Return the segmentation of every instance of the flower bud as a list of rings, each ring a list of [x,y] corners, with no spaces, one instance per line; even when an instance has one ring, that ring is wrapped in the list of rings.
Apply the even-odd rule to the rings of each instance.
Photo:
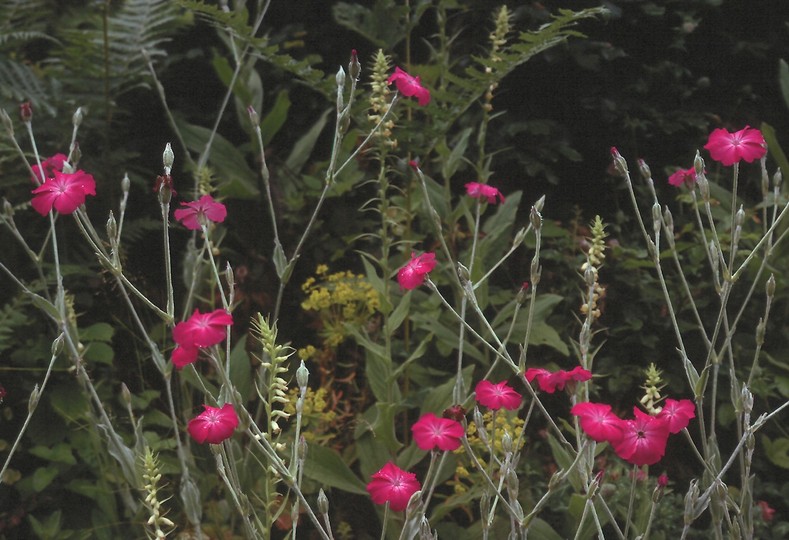
[[[772,272],[766,283],[766,294],[769,299],[772,299],[774,296],[776,288],[776,281]]]
[[[260,123],[259,115],[258,114],[254,108],[251,105],[247,107],[247,111],[250,119],[250,121],[253,127],[258,127]]]
[[[410,498],[405,511],[406,520],[416,515],[421,509],[422,505],[421,490],[417,490]]]
[[[516,296],[516,302],[522,305],[527,299],[527,293],[529,286],[529,282],[524,282],[518,292]]]
[[[33,114],[33,110],[31,102],[27,101],[20,104],[20,116],[23,122],[27,124],[32,121]]]
[[[529,215],[530,222],[533,228],[537,231],[541,230],[542,224],[542,219],[541,215],[537,209],[533,206],[530,212],[530,217]]]
[[[83,111],[82,107],[78,107],[72,117],[72,123],[74,127],[78,127],[80,126],[83,119]]]
[[[738,227],[742,227],[744,221],[745,213],[743,209],[743,208],[742,204],[735,215],[735,226]]]
[[[513,240],[513,248],[519,246],[525,239],[527,233],[527,229],[522,227],[516,234]]]
[[[329,506],[329,501],[323,489],[320,487],[317,500],[317,504],[319,512],[323,515],[328,514]]]
[[[755,341],[758,346],[762,346],[764,342],[764,339],[766,331],[764,320],[761,317],[756,328]]]
[[[673,237],[674,225],[673,216],[668,206],[664,210],[663,215],[663,219],[665,223],[668,234]]]
[[[659,203],[655,202],[652,207],[653,230],[656,235],[659,232],[661,224],[661,208]]]
[[[454,420],[458,422],[462,422],[465,418],[466,410],[460,405],[452,405],[443,411],[442,416],[444,418]]]
[[[306,440],[304,436],[302,435],[299,440],[297,447],[298,458],[302,463],[306,458],[308,449],[308,445]]]
[[[36,383],[30,395],[28,403],[28,412],[31,413],[34,411],[37,406],[38,402],[40,398],[40,394],[39,385]]]
[[[130,180],[127,173],[125,173],[123,178],[121,182],[121,188],[123,193],[126,194],[129,192],[130,188]]]
[[[174,153],[172,149],[171,144],[168,142],[163,153],[163,166],[166,177],[170,175],[174,161]]]
[[[296,372],[296,379],[300,390],[304,389],[305,392],[308,383],[309,375],[309,370],[307,369],[303,360],[302,359],[300,365]]]
[[[340,67],[335,75],[335,79],[338,89],[342,90],[344,88],[346,80],[346,73],[344,69]]]
[[[350,76],[353,80],[358,80],[360,75],[361,70],[361,66],[358,57],[356,49],[352,49],[351,54],[351,58],[348,67],[348,72]]]
[[[697,174],[696,179],[703,202],[710,202],[710,193],[709,182],[704,174]]]
[[[62,333],[52,342],[51,349],[51,353],[54,357],[58,355],[62,352],[64,345],[64,334]]]
[[[117,241],[117,223],[114,217],[112,210],[110,210],[108,219],[106,223],[106,231],[109,239],[113,243]]]
[[[650,169],[646,162],[642,159],[638,159],[637,162],[640,174],[644,180],[650,179],[652,177]]]
[[[75,172],[82,155],[80,147],[78,142],[74,141],[70,148],[70,161],[68,163],[72,170],[68,172]],[[63,173],[67,172],[67,164],[64,162]]]
[[[611,147],[610,151],[613,159],[613,163],[616,170],[620,175],[624,176],[628,174],[628,169],[626,161],[619,152],[616,147]]]
[[[698,479],[692,479],[689,488],[684,499],[684,510],[683,517],[685,525],[690,525],[695,518],[695,505],[699,497]]]
[[[694,171],[697,178],[704,175],[704,161],[699,152],[698,149],[694,158]]]
[[[782,173],[781,169],[778,169],[774,175],[773,178],[773,187],[777,189],[781,187],[782,181]]]
[[[127,406],[131,405],[131,397],[132,399],[131,393],[129,389],[126,384],[122,382],[121,385],[121,396],[124,402]]]
[[[502,436],[502,448],[505,453],[512,453],[513,449],[513,443],[512,438],[508,431],[505,431]]]
[[[457,263],[457,272],[459,279],[460,277],[461,282],[465,283],[470,280],[470,274],[468,269],[461,263]]]
[[[543,195],[534,203],[533,207],[539,212],[541,212],[544,206],[545,200],[545,195]]]
[[[753,408],[753,395],[747,386],[743,385],[741,392],[741,399],[743,410],[746,414],[750,414]]]
[[[10,219],[13,218],[14,214],[14,210],[12,205],[11,204],[7,199],[3,198],[3,212],[6,217]]]

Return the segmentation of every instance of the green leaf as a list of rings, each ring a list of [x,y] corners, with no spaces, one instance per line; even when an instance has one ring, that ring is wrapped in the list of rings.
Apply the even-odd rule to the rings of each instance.
[[[57,510],[42,521],[40,521],[30,513],[28,516],[31,527],[38,538],[45,539],[51,539],[60,537],[61,530],[62,510]]]
[[[282,89],[277,95],[274,104],[269,112],[263,119],[260,124],[261,135],[263,140],[264,145],[268,145],[275,136],[285,124],[291,104],[288,91]]]
[[[93,341],[110,342],[114,334],[114,329],[110,324],[106,323],[100,322],[83,329],[80,329],[80,339],[83,341]]]
[[[327,109],[319,116],[317,121],[312,126],[294,145],[292,150],[285,163],[286,169],[295,174],[299,174],[312,153],[315,145],[328,120],[329,115],[333,109]]]
[[[71,446],[65,443],[59,443],[51,448],[43,446],[36,446],[30,449],[29,453],[33,455],[49,461],[71,465],[77,464],[72,451]]]
[[[395,416],[406,407],[400,403],[379,403],[374,406],[377,413],[377,416],[372,426],[372,428],[377,440],[385,445],[390,452],[395,453],[404,445],[397,439],[395,432]]]
[[[442,168],[442,176],[445,180],[449,181],[461,164],[464,156],[468,147],[469,137],[472,132],[472,128],[463,129],[457,138],[454,146],[448,155],[444,156]]]
[[[380,48],[389,51],[407,36],[407,29],[406,24],[409,8],[405,6],[399,6],[392,0],[376,0],[372,10],[357,3],[338,2],[333,7],[333,15],[336,22],[340,25],[359,34]]]
[[[395,310],[390,315],[385,326],[384,331],[387,335],[393,335],[400,326],[409,312],[410,308],[410,304],[411,294],[406,294],[401,297],[401,299]]]
[[[288,264],[287,258],[281,245],[279,241],[275,238],[275,243],[273,255],[273,261],[275,266],[275,270],[279,278],[282,279],[286,271]]]
[[[35,470],[32,477],[32,486],[35,492],[41,492],[56,478],[59,472],[56,467],[40,467]]]
[[[362,495],[367,495],[366,486],[350,469],[340,455],[333,449],[317,445],[309,445],[304,467],[304,473],[310,478],[331,487],[337,488],[347,492]]]
[[[445,409],[453,404],[452,399],[453,390],[456,382],[453,375],[450,380],[432,389],[427,396],[422,404],[421,409],[421,413],[432,412],[438,415]],[[466,388],[470,387],[472,375],[474,370],[474,365],[469,365],[462,369],[462,376]]]
[[[257,183],[257,176],[248,165],[244,156],[235,145],[220,135],[215,133],[213,140],[208,163],[222,182],[218,187],[220,195],[227,197],[234,197],[244,199],[256,198],[259,194]],[[187,147],[194,152],[203,152],[212,130],[192,124],[176,117],[176,124]]]
[[[230,379],[234,387],[240,394],[243,400],[248,400],[252,395],[253,389],[252,372],[249,357],[246,351],[246,346],[247,336],[245,333],[236,343],[233,347],[230,356]]]
[[[765,449],[765,454],[772,464],[784,469],[789,469],[789,438],[785,437],[780,437],[773,440],[763,434],[761,441]]]
[[[768,146],[770,155],[774,158],[781,170],[784,176],[789,176],[789,160],[779,144],[774,128],[770,125],[764,122],[760,125],[760,129]]]
[[[92,342],[87,345],[84,355],[86,360],[90,362],[99,363],[110,365],[112,364],[114,357],[114,351],[112,347],[106,343],[102,342]]]
[[[569,356],[570,350],[559,334],[555,329],[544,322],[533,323],[532,330],[529,336],[529,344],[534,345],[543,345],[548,346],[561,353],[565,356]]]
[[[782,96],[785,104],[788,109],[789,107],[789,64],[783,59],[779,59],[779,83],[781,90]]]

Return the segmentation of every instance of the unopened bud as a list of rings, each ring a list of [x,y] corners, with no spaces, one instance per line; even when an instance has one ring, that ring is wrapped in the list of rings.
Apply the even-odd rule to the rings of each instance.
[[[642,159],[638,159],[637,162],[640,174],[644,180],[650,179],[652,177],[650,169],[646,162]]]
[[[132,399],[131,393],[129,389],[126,384],[122,382],[121,385],[121,396],[125,404],[128,406],[131,404],[131,397]]]
[[[709,182],[706,177],[706,175],[702,173],[703,174],[697,174],[696,179],[703,202],[710,202],[710,191]]]
[[[753,408],[753,395],[747,386],[743,385],[741,392],[741,399],[743,410],[746,414],[750,414]]]
[[[514,469],[511,466],[507,471],[506,475],[506,479],[509,491],[514,495],[513,499],[516,498],[517,494],[519,490],[519,481],[518,476]]]
[[[624,176],[628,174],[628,169],[626,161],[619,152],[616,147],[611,147],[611,155],[613,159],[613,163],[616,170],[620,175]]]
[[[735,226],[740,228],[743,224],[745,216],[745,213],[743,209],[743,208],[742,204],[737,212],[736,211],[735,218]]]
[[[769,299],[772,299],[774,296],[776,288],[776,281],[773,274],[771,274],[766,283],[765,290],[766,288],[766,294]]]
[[[529,282],[524,282],[518,292],[516,296],[516,301],[521,305],[526,302],[529,285]]]
[[[108,219],[106,223],[106,231],[109,239],[114,243],[117,239],[117,223],[114,217],[112,210],[110,210]]]
[[[694,171],[697,178],[704,175],[704,161],[698,149],[694,158]]]
[[[308,383],[309,375],[309,371],[306,367],[303,359],[296,371],[296,377],[297,383],[300,389],[306,389]]]
[[[541,277],[541,268],[539,264],[539,260],[537,256],[532,258],[530,269],[530,276],[531,282],[533,286],[537,286],[539,284]]]
[[[83,119],[83,111],[82,107],[78,107],[72,117],[72,123],[75,127],[79,127],[80,126]]]
[[[766,327],[764,322],[761,317],[756,327],[755,340],[756,344],[759,346],[763,345],[766,331]]]
[[[260,123],[259,115],[258,114],[254,108],[251,105],[247,107],[247,111],[250,119],[250,121],[253,127],[258,127]]]
[[[14,210],[12,205],[11,204],[7,199],[3,198],[3,211],[4,215],[8,218],[13,218],[14,214]]]
[[[351,78],[358,81],[360,74],[361,70],[361,66],[358,57],[356,49],[352,49],[351,54],[351,58],[348,67],[348,72]]]
[[[64,335],[62,332],[53,342],[51,348],[51,352],[53,356],[57,356],[62,352],[64,345]]]
[[[30,395],[28,405],[28,412],[31,413],[36,409],[38,402],[40,398],[40,394],[39,385],[36,383]]]
[[[506,430],[502,436],[502,448],[505,453],[512,453],[513,449],[513,444],[512,437]]]
[[[695,506],[699,496],[698,480],[694,479],[690,483],[689,489],[684,498],[684,510],[683,517],[685,525],[690,525],[695,518]]]
[[[318,509],[321,514],[324,515],[328,514],[329,508],[329,501],[323,489],[321,488],[318,495],[317,502]]]
[[[513,248],[519,246],[525,239],[527,233],[527,229],[525,228],[521,228],[516,234],[513,240]]]
[[[544,195],[538,199],[534,204],[533,207],[539,212],[541,212],[544,206],[546,196]]]
[[[773,178],[773,186],[774,188],[778,188],[781,186],[782,182],[782,173],[781,169],[778,169],[774,175]]]
[[[163,153],[163,166],[166,177],[170,175],[174,161],[174,153],[172,149],[171,144],[168,142]]]
[[[346,79],[346,74],[345,70],[341,67],[340,67],[337,72],[335,76],[335,80],[337,85],[339,89],[343,89],[345,85]]]
[[[467,267],[466,267],[461,263],[457,263],[457,272],[459,279],[460,277],[461,282],[465,283],[470,280],[470,273]]]
[[[308,446],[307,442],[304,436],[302,435],[299,440],[297,450],[299,460],[303,462],[306,458],[307,454]]]
[[[73,169],[77,169],[76,168],[80,160],[82,155],[80,147],[78,142],[74,141],[70,148],[70,162],[69,162]],[[66,162],[64,164],[63,172],[66,172]]]
[[[422,505],[421,490],[419,490],[413,493],[408,502],[406,509],[406,520],[416,515],[421,509]]]
[[[235,275],[233,270],[229,262],[227,262],[224,274],[227,285],[230,292],[234,291],[235,287]]]
[[[593,287],[597,280],[597,274],[596,269],[589,263],[584,270],[584,278],[585,282],[588,287]]]
[[[541,215],[538,210],[534,207],[532,207],[529,218],[532,226],[536,231],[540,230],[542,226],[542,219]]]
[[[32,121],[33,114],[33,110],[31,102],[27,101],[20,104],[20,116],[23,122],[27,124]]]
[[[653,231],[657,234],[659,232],[661,224],[661,208],[659,203],[655,202],[652,207]]]
[[[673,216],[668,206],[664,209],[663,218],[669,235],[673,236],[674,224],[673,220]]]

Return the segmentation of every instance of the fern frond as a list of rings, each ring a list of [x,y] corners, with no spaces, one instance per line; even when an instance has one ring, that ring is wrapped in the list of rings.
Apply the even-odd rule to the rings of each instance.
[[[47,88],[42,83],[29,65],[11,60],[0,58],[0,97],[15,102],[29,101],[33,104],[34,108],[46,110],[49,114],[54,114],[54,109],[50,103],[49,93]]]

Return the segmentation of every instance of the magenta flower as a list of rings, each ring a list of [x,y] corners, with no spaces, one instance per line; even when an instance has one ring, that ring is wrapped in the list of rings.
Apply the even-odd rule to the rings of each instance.
[[[650,415],[634,407],[635,419],[622,421],[622,437],[617,441],[611,443],[618,456],[632,464],[639,466],[656,464],[663,457],[666,447],[669,434],[669,423],[666,419]]]
[[[394,511],[404,511],[412,495],[422,488],[415,474],[402,470],[391,461],[386,464],[376,473],[371,476],[372,480],[367,484],[366,488],[375,504],[381,504],[390,503],[390,508]]]
[[[394,73],[387,80],[388,84],[395,83],[397,88],[400,93],[408,97],[416,97],[420,106],[426,106],[430,101],[431,97],[429,91],[421,85],[419,76],[413,77],[397,66]]]
[[[708,141],[704,148],[708,150],[712,158],[727,167],[744,160],[749,163],[764,156],[768,149],[764,138],[759,130],[747,126],[741,130],[733,133],[721,128],[715,129],[710,135]]]
[[[238,417],[232,404],[227,403],[220,408],[204,405],[205,411],[190,421],[188,425],[188,431],[194,440],[201,444],[218,444],[232,436],[239,423]]]
[[[502,408],[509,410],[515,410],[521,405],[523,397],[504,381],[494,384],[486,380],[482,380],[475,386],[476,399],[478,403],[490,409],[495,410]]]
[[[226,335],[226,327],[233,324],[232,316],[225,310],[219,309],[206,313],[201,313],[196,309],[187,321],[180,322],[173,328],[173,340],[181,347],[185,349],[203,347],[209,347],[217,344],[224,340]]]
[[[497,188],[489,185],[476,182],[472,182],[465,184],[467,195],[468,195],[474,198],[481,199],[485,198],[489,204],[496,204],[498,199],[501,203],[505,203],[505,198]]]
[[[34,195],[31,204],[36,211],[43,216],[47,215],[53,208],[61,214],[72,214],[80,205],[84,204],[87,195],[95,196],[95,181],[92,175],[80,170],[75,173],[68,174],[53,170],[54,177],[46,180],[43,184],[32,191]]]
[[[424,282],[427,274],[436,267],[435,253],[431,252],[427,252],[419,255],[412,253],[410,261],[398,271],[397,279],[401,289],[413,290]]]
[[[207,224],[208,221],[219,223],[223,222],[227,214],[226,208],[223,204],[216,201],[209,195],[203,195],[198,201],[180,203],[187,208],[178,209],[174,213],[175,219],[179,221],[187,228],[191,230],[200,230],[203,224]]]
[[[694,184],[696,180],[696,176],[695,169],[692,167],[688,169],[679,169],[668,178],[668,183],[673,186],[678,187],[682,186],[684,184],[690,186]]]
[[[690,420],[695,417],[695,406],[693,402],[687,399],[678,400],[666,399],[662,409],[656,417],[665,419],[668,423],[670,433],[675,434],[686,428]]]
[[[180,370],[187,365],[194,363],[198,357],[199,350],[194,347],[180,346],[176,346],[172,353],[171,359],[175,367]]]
[[[53,177],[55,171],[62,172],[64,163],[67,161],[67,156],[61,153],[58,153],[42,161],[40,168],[38,164],[32,166],[33,175],[30,180],[36,184],[40,184]]]
[[[576,404],[570,411],[572,414],[579,417],[579,423],[582,430],[592,439],[598,442],[602,442],[607,441],[612,443],[620,440],[623,435],[623,429],[622,420],[611,412],[611,405],[586,402]]]
[[[541,390],[550,393],[554,393],[557,389],[562,391],[567,383],[573,381],[585,381],[590,380],[592,376],[591,372],[580,367],[576,366],[573,370],[569,371],[560,370],[556,372],[551,372],[547,370],[539,368],[531,368],[525,371],[525,379],[530,382],[536,379]]]
[[[440,418],[432,413],[425,413],[417,422],[412,425],[411,429],[416,443],[419,448],[423,450],[433,450],[437,448],[443,451],[453,451],[460,447],[462,438],[464,434],[464,427],[457,421],[446,418]]]

